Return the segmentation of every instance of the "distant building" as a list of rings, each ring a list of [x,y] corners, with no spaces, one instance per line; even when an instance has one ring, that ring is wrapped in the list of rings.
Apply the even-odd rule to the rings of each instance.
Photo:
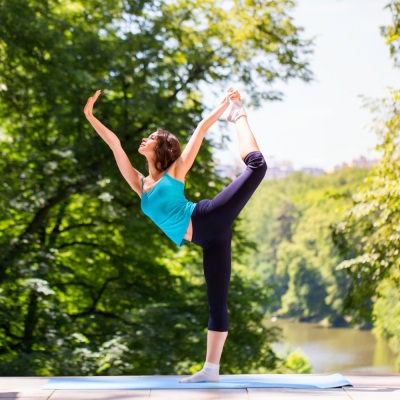
[[[305,168],[301,168],[300,171],[305,173],[308,175],[315,176],[319,176],[325,174],[326,172],[324,169],[312,167],[303,167]]]
[[[355,159],[348,163],[344,162],[334,167],[334,171],[338,171],[345,168],[349,167],[370,168],[374,165],[376,164],[377,160],[373,159],[368,159],[364,156],[360,156],[359,158]]]
[[[290,161],[279,161],[281,162],[276,162],[268,163],[268,170],[265,178],[269,180],[282,178],[287,176],[296,171],[294,170],[293,165]]]

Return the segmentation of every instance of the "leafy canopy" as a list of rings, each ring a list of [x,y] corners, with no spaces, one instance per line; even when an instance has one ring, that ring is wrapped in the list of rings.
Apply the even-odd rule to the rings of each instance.
[[[281,94],[269,89],[273,82],[292,78],[311,79],[306,57],[311,43],[301,38],[301,29],[295,26],[289,13],[294,7],[293,1],[196,1],[26,0],[0,0],[0,136],[1,146],[0,169],[2,177],[0,203],[0,372],[4,375],[148,374],[186,372],[193,361],[203,359],[206,318],[205,286],[201,278],[200,251],[194,245],[178,251],[140,211],[139,200],[122,180],[111,153],[84,119],[82,110],[87,98],[97,89],[104,90],[95,115],[118,135],[134,166],[144,172],[144,163],[137,153],[139,141],[159,127],[164,127],[176,134],[184,144],[206,109],[199,88],[204,86],[218,90],[229,82],[243,82],[254,101],[279,98]],[[266,303],[269,292],[237,272],[232,281],[232,299],[241,299],[231,303],[232,324],[238,331],[230,336],[230,351],[226,352],[226,370],[239,372],[274,367],[277,360],[269,344],[277,334],[261,326],[261,311],[253,300]],[[215,174],[210,140],[206,140],[187,182],[187,196],[193,200],[214,196],[224,183]]]

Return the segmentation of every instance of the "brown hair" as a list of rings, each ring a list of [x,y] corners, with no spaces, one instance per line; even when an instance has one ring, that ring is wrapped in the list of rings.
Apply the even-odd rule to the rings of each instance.
[[[155,166],[158,171],[163,171],[169,167],[176,159],[178,159],[182,152],[179,142],[175,135],[163,129],[158,128],[156,132],[156,138],[157,144],[155,148],[154,147],[156,156]]]

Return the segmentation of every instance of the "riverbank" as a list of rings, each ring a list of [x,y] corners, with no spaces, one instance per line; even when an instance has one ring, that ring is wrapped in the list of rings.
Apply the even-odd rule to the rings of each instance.
[[[325,327],[317,323],[296,322],[285,319],[277,319],[273,322],[266,320],[266,326],[279,326],[282,330],[282,341],[273,345],[274,351],[281,355],[294,351],[299,351],[310,361],[313,373],[328,373],[332,372],[351,373],[368,373],[375,374],[396,373],[395,367],[396,357],[385,342],[377,340],[371,331],[348,328],[339,328]]]

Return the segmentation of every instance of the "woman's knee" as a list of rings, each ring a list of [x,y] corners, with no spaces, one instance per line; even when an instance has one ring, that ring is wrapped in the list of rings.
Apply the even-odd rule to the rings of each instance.
[[[265,175],[265,174],[267,170],[267,164],[265,159],[262,153],[258,151],[254,152],[252,152],[248,154],[247,155],[244,159],[245,164],[250,168],[253,170],[256,170]]]
[[[266,171],[267,169],[267,164],[265,159],[262,153],[258,151],[254,151],[256,152],[251,152],[245,156],[244,160],[245,164],[252,169],[260,169]]]

